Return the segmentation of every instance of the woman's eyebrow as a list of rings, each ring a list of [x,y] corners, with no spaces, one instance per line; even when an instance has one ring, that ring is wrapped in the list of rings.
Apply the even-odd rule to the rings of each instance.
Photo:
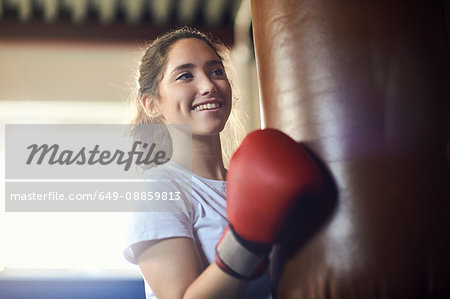
[[[194,64],[190,63],[185,63],[187,64],[182,64],[178,66],[177,66],[170,72],[171,74],[177,72],[181,70],[194,68],[195,66]],[[218,65],[222,66],[222,62],[219,60],[208,60],[205,64],[208,66],[214,65]]]
[[[176,67],[171,71],[171,74],[181,70],[187,69],[194,68],[194,64],[190,63],[185,63],[187,64],[183,64]]]
[[[222,65],[222,62],[218,60],[210,60],[206,62],[206,65],[210,66],[213,65]]]

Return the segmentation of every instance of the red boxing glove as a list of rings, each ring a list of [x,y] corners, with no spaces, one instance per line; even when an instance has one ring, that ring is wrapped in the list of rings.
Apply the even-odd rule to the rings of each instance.
[[[251,132],[243,141],[241,145],[233,155],[229,165],[227,176],[227,205],[226,209],[229,226],[224,232],[216,248],[216,264],[226,272],[241,278],[254,278],[263,272],[267,263],[267,257],[271,247],[278,239],[286,219],[292,207],[302,196],[315,193],[320,189],[323,183],[323,178],[318,167],[302,146],[285,134],[275,129],[267,129]]]

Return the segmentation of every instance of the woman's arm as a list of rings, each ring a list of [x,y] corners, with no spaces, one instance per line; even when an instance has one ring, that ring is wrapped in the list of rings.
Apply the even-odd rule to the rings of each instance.
[[[214,263],[210,264],[202,273],[202,263],[195,245],[194,241],[189,238],[179,237],[162,240],[146,249],[139,254],[137,261],[145,280],[147,281],[158,299],[205,298],[238,298],[244,295],[248,282],[237,279],[225,273]]]

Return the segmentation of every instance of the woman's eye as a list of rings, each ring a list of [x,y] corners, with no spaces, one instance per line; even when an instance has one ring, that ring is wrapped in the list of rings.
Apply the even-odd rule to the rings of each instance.
[[[178,80],[183,80],[188,79],[193,77],[194,76],[190,73],[184,73],[180,75],[175,79]]]
[[[212,71],[212,74],[218,76],[222,76],[224,75],[224,71],[221,69],[216,69]]]

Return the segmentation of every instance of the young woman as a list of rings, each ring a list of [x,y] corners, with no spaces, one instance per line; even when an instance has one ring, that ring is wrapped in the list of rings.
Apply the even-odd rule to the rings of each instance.
[[[183,198],[187,198],[189,207],[171,212],[142,212],[134,214],[130,232],[130,243],[124,253],[128,260],[139,265],[146,283],[147,298],[271,298],[269,282],[266,275],[255,281],[250,282],[235,278],[221,270],[214,262],[215,247],[227,223],[225,216],[225,180],[226,172],[222,156],[220,135],[229,117],[232,107],[232,91],[223,63],[223,51],[225,47],[199,31],[187,28],[183,28],[165,34],[154,41],[145,52],[140,65],[138,82],[139,88],[136,103],[138,111],[134,124],[186,124],[192,127],[192,154],[187,157],[182,155],[183,151],[175,140],[171,161],[148,171],[153,179],[166,175],[191,179],[190,189],[172,182],[160,188],[168,188],[181,194]]]

